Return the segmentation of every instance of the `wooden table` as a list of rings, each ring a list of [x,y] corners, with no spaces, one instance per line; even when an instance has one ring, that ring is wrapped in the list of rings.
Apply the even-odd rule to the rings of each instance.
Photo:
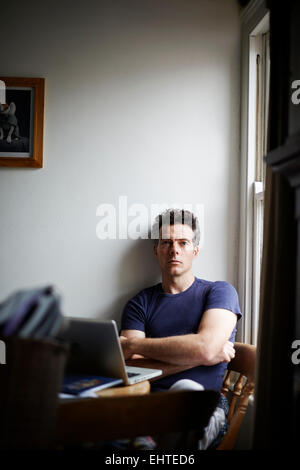
[[[164,432],[170,432],[178,426],[182,426],[182,422],[188,419],[189,424],[194,420],[197,426],[204,428],[207,424],[211,414],[218,401],[219,394],[213,391],[195,392],[175,392],[171,393],[161,392],[150,394],[150,381],[144,381],[133,385],[116,387],[97,392],[100,398],[83,398],[67,400],[59,404],[56,441],[58,445],[79,444],[85,442],[98,442],[103,440],[140,435],[146,435],[142,432],[156,433],[159,416]],[[151,382],[165,376],[190,368],[186,366],[178,366],[148,359],[140,358],[125,362],[129,365],[161,369],[164,373],[156,378],[151,379]],[[196,393],[201,393],[201,399],[199,404],[199,397]],[[136,434],[137,430],[142,434]],[[186,394],[189,394],[188,401]]]
[[[102,397],[126,396],[138,395],[142,395],[147,394],[150,392],[150,382],[147,380],[134,384],[126,386],[125,385],[106,389],[96,392],[97,396]]]
[[[139,357],[133,359],[127,360],[126,363],[129,366],[150,368],[151,369],[158,369],[162,370],[162,374],[149,380],[143,381],[133,385],[125,386],[124,385],[107,389],[101,390],[96,394],[100,397],[126,396],[137,395],[142,395],[150,392],[150,383],[163,377],[174,374],[187,369],[191,367],[184,365],[175,365],[151,359],[147,358]]]
[[[162,370],[162,374],[149,380],[144,381],[131,385],[126,386],[124,385],[101,390],[95,393],[100,397],[126,396],[137,395],[141,395],[146,394],[150,392],[150,382],[152,382],[163,377],[174,374],[183,370],[190,368],[189,366],[175,365],[151,359],[140,357],[128,360],[125,363],[129,366],[150,368],[151,369],[158,369]]]

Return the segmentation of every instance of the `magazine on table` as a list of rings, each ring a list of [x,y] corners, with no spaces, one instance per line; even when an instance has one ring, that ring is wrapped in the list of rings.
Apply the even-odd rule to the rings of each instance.
[[[60,392],[59,397],[62,398],[92,397],[98,397],[96,392],[106,388],[110,388],[123,383],[123,380],[119,378],[113,378],[100,376],[96,375],[76,374],[77,375],[69,375],[64,378],[62,386]]]

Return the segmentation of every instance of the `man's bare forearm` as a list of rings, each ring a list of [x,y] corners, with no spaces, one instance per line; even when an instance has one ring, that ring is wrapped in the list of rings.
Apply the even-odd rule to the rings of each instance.
[[[199,334],[188,334],[188,335],[165,337],[166,338],[137,338],[139,337],[127,338],[122,344],[125,355],[126,358],[134,354],[140,354],[147,357],[169,363],[179,365],[211,365],[218,362],[214,362],[212,358],[208,358],[208,354],[207,349]]]

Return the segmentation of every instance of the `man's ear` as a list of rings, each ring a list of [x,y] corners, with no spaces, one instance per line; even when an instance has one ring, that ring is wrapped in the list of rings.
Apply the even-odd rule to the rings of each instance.
[[[194,247],[194,256],[196,257],[198,255],[199,251],[199,246],[195,246],[197,247]]]

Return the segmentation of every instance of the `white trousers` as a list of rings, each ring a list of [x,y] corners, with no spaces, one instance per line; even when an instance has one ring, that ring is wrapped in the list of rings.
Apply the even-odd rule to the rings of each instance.
[[[203,438],[199,441],[198,446],[198,450],[205,450],[214,440],[218,435],[222,427],[225,423],[225,414],[222,408],[217,407],[211,417],[207,426],[204,430],[204,434]],[[181,379],[172,385],[169,390],[172,391],[195,390],[204,390],[204,387],[200,384],[192,380],[188,379]]]

